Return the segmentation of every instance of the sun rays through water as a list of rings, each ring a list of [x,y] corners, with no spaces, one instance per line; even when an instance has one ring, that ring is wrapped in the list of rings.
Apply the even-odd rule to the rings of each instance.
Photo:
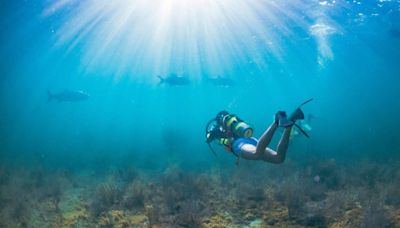
[[[333,58],[326,36],[336,31],[332,26],[326,26],[323,21],[329,21],[322,11],[314,9],[318,2],[307,3],[297,0],[288,2],[284,1],[253,0],[249,1],[213,0],[116,0],[112,1],[102,0],[88,0],[84,1],[66,0],[59,0],[48,5],[43,12],[43,17],[48,18],[59,16],[64,20],[55,31],[55,43],[54,48],[66,48],[66,54],[79,49],[82,54],[82,66],[88,71],[106,65],[112,68],[115,77],[120,78],[126,75],[138,80],[142,80],[150,75],[163,75],[173,72],[183,75],[187,74],[193,79],[200,79],[202,75],[221,75],[235,73],[235,67],[249,67],[263,71],[268,70],[268,60],[272,58],[280,62],[284,62],[285,41],[297,35],[294,30],[294,26],[316,38],[316,44],[321,46],[319,59],[324,57]],[[312,27],[317,19],[319,24]]]

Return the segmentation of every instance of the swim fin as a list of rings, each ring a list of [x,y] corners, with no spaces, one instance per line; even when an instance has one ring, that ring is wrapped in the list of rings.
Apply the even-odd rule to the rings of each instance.
[[[314,99],[312,98],[310,99],[309,99],[299,105],[295,110],[289,117],[288,119],[294,123],[298,120],[302,120],[306,118],[305,117],[304,113],[301,109],[302,106],[312,101]]]
[[[303,111],[299,108],[298,108],[287,118],[286,116],[279,119],[279,126],[282,127],[289,127],[294,125],[297,120],[302,120],[304,119],[304,115]]]
[[[312,98],[308,100],[307,100],[298,106],[298,108],[290,115],[289,119],[292,123],[292,125],[295,125],[300,131],[300,132],[308,138],[310,137],[302,128],[302,127],[297,124],[296,123],[297,120],[303,120],[305,117],[304,113],[300,108],[304,105],[308,103],[314,99]],[[290,124],[289,126],[291,126]]]
[[[293,122],[296,122],[298,120],[303,120],[305,117],[304,112],[299,108],[297,108],[290,116],[288,119]]]
[[[295,125],[298,127],[300,127],[294,123],[298,120],[303,120],[305,117],[304,113],[301,109],[302,106],[308,103],[314,99],[312,98],[307,100],[298,106],[292,114],[291,114],[287,119],[286,114],[284,116],[280,116],[279,121],[279,126],[282,127],[289,127]],[[304,132],[302,128],[301,130],[303,132]]]

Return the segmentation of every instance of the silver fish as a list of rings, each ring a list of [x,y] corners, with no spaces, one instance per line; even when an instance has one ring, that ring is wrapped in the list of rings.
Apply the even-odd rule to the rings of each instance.
[[[89,94],[86,93],[82,91],[76,90],[67,90],[67,89],[59,93],[52,93],[48,90],[47,92],[48,96],[48,101],[50,101],[54,99],[58,101],[59,102],[77,102],[86,100],[89,98]]]
[[[231,79],[232,78],[217,76],[219,77],[213,78],[207,78],[207,80],[211,83],[216,86],[229,87],[233,86],[235,85],[235,81]]]
[[[182,76],[178,76],[175,74],[171,74],[170,76],[163,78],[160,76],[156,76],[160,79],[160,83],[158,84],[162,84],[164,83],[170,85],[174,85],[179,86],[188,85],[190,84],[190,80],[187,78]]]

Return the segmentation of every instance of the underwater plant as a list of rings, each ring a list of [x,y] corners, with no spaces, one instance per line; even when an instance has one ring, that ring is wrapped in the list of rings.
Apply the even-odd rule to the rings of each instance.
[[[331,159],[331,160],[324,161],[320,161],[314,168],[314,172],[318,178],[320,183],[324,184],[328,189],[338,189],[343,183],[340,173],[340,169],[337,164],[335,160]]]
[[[147,227],[151,228],[156,224],[160,222],[161,215],[161,211],[159,205],[154,204],[147,204],[149,205],[145,205],[145,215],[147,216],[149,224],[148,224],[149,226]]]
[[[233,213],[237,213],[241,215],[238,219],[243,223],[250,222],[259,216],[262,216],[262,212],[266,210],[271,206],[271,202],[268,201],[265,191],[260,184],[254,184],[253,181],[243,181],[243,180],[239,183],[237,183],[235,188],[228,189],[224,189],[225,193],[222,200],[228,209]],[[232,195],[229,196],[230,191]]]
[[[198,200],[196,201],[201,201],[205,200],[205,194],[209,185],[207,181],[204,177],[200,178],[196,175],[187,173],[185,175],[177,173],[171,173],[166,176],[162,178],[161,187],[162,185],[162,196],[167,209],[169,209],[171,213],[175,213],[176,209],[179,205],[180,202]],[[171,181],[171,179],[177,180],[179,181]]]
[[[161,185],[168,185],[171,183],[178,183],[184,176],[184,171],[177,165],[171,165],[166,168],[166,169],[159,178],[160,178]]]
[[[307,196],[313,201],[319,201],[324,200],[327,196],[326,191],[327,193],[327,188],[325,185],[318,183],[307,183],[309,184],[305,184],[306,192]]]
[[[328,211],[329,216],[332,217],[336,218],[341,217],[346,210],[347,206],[354,203],[352,198],[351,197],[349,192],[341,191],[335,191],[337,192],[332,192],[328,198],[327,196],[326,205],[326,211]]]
[[[299,195],[297,196],[289,197],[286,204],[288,209],[288,215],[290,219],[298,224],[302,225],[306,227],[327,227],[328,221],[327,214],[329,213],[326,207],[326,201],[320,201],[316,202],[312,201],[307,201]]]
[[[108,182],[110,183],[103,183],[98,186],[94,194],[90,204],[90,209],[92,213],[96,216],[98,216],[103,212],[107,211],[109,209],[114,205],[115,205],[119,204],[123,196],[123,192],[121,188],[117,185],[114,183]]]
[[[289,194],[288,193],[285,204],[288,210],[288,215],[290,219],[297,219],[305,215],[304,206],[304,202],[302,199],[301,195],[295,192],[293,192]]]
[[[5,167],[0,166],[0,186],[2,186],[6,184],[9,179],[9,175],[5,168]]]
[[[124,182],[128,183],[133,181],[134,180],[139,177],[139,172],[135,168],[130,165],[125,166],[127,167],[123,167],[119,169],[118,168],[117,176],[118,174],[118,179],[119,179],[123,182]]]
[[[379,171],[380,171],[378,166],[374,164],[366,163],[362,163],[359,170],[359,179],[362,185],[366,186],[370,188],[374,188],[377,182],[377,178],[379,177]]]
[[[64,193],[64,189],[66,184],[63,174],[60,172],[50,173],[46,172],[41,169],[37,169],[30,172],[30,176],[34,179],[32,183],[29,182],[25,184],[32,188],[32,192],[34,192],[39,201],[48,201],[52,203],[56,212],[59,212],[59,204]]]
[[[327,221],[325,216],[321,213],[317,213],[315,214],[307,215],[307,216],[299,220],[298,223],[307,227],[316,227],[323,228],[327,227]]]
[[[22,220],[27,217],[28,212],[27,203],[26,205],[27,200],[23,198],[22,199],[18,198],[14,204],[14,206],[12,209],[11,213],[11,217],[17,220]]]
[[[145,204],[145,188],[142,182],[138,181],[135,181],[128,186],[126,190],[122,200],[122,204],[125,208],[130,209],[143,209]]]
[[[195,228],[203,226],[200,218],[196,213],[186,213],[186,212],[177,215],[174,220],[174,224],[182,227]]]
[[[41,188],[45,183],[46,174],[43,170],[42,168],[36,168],[30,172],[30,177],[33,181],[36,188]]]
[[[253,189],[249,189],[246,193],[245,192],[246,196],[245,198],[250,201],[262,202],[263,201],[267,198],[266,197],[263,189],[259,188],[251,188]]]
[[[385,185],[385,193],[384,200],[386,204],[398,207],[400,206],[400,182],[398,181]]]
[[[308,226],[323,226],[326,222],[326,220],[322,210],[323,210],[324,200],[327,196],[325,192],[326,191],[325,186],[319,183],[314,183],[302,177],[298,177],[294,178],[288,178],[289,180],[284,181],[278,188],[279,190],[275,191],[274,198],[279,202],[283,203],[286,207],[288,211],[288,215],[291,220],[295,221],[300,224]]]
[[[362,216],[361,224],[361,227],[368,228],[382,227],[384,228],[389,227],[393,227],[393,224],[384,208],[382,204],[376,201],[372,202],[370,202],[370,203],[367,207]]]
[[[54,205],[57,211],[59,210],[59,203],[63,194],[61,183],[58,181],[49,181],[42,189],[43,195],[50,199],[51,201]]]
[[[183,189],[182,191],[182,187],[179,183],[179,186],[164,187],[163,190],[163,196],[164,202],[166,206],[169,210],[174,211],[176,207],[177,203],[184,200],[184,195],[185,193]]]
[[[0,224],[4,223],[3,227],[10,227],[10,224],[18,224],[23,227],[25,227],[26,223],[28,220],[30,216],[30,212],[29,207],[27,200],[23,197],[21,198],[16,198],[5,201],[2,202],[2,207],[0,210],[0,217],[1,221]]]
[[[195,228],[203,226],[202,225],[202,219],[201,221],[202,209],[201,204],[197,201],[187,201],[182,204],[178,210],[178,212],[175,216],[173,220],[173,223],[175,226]]]

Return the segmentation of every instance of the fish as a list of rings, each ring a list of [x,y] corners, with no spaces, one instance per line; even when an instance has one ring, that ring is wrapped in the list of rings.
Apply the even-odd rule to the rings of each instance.
[[[190,84],[190,80],[188,78],[181,76],[177,76],[176,74],[172,74],[169,76],[164,78],[160,76],[157,76],[160,80],[159,84],[164,84],[164,83],[169,85],[180,86],[188,85]]]
[[[235,81],[231,79],[232,78],[217,76],[219,77],[213,78],[207,78],[207,80],[211,83],[216,86],[229,87],[233,86],[235,85]]]
[[[52,93],[48,90],[47,92],[48,96],[48,102],[49,102],[54,99],[58,101],[59,102],[77,102],[86,100],[89,98],[89,94],[88,94],[85,92],[78,90],[67,90],[67,89],[59,93]]]

